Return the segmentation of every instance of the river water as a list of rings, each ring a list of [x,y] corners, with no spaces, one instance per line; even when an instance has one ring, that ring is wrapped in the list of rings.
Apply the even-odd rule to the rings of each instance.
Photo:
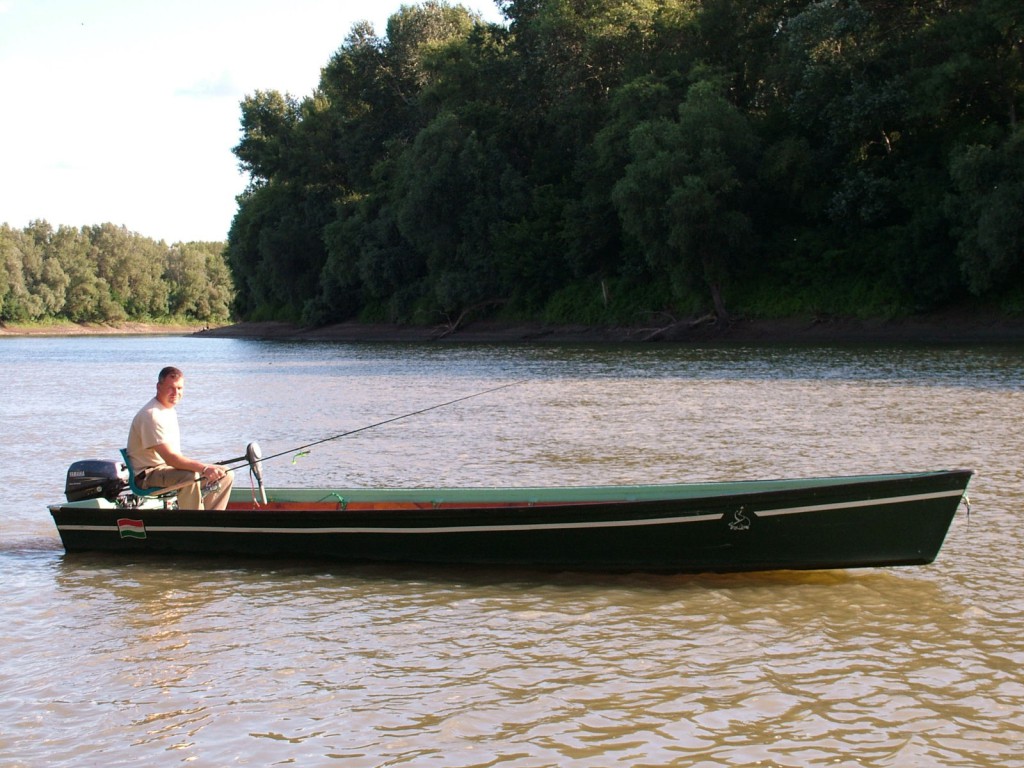
[[[1024,766],[1024,573],[1022,569],[1024,349],[1009,347],[783,347],[354,345],[172,337],[0,338],[0,766],[248,765],[441,766]],[[157,371],[167,363],[185,369],[187,386],[179,411],[186,452],[211,460],[241,455],[249,439],[261,442],[269,485],[515,485],[665,482],[972,468],[971,513],[959,512],[936,563],[918,568],[696,576],[612,575],[193,559],[124,560],[107,556],[65,556],[45,505],[62,499],[65,470],[77,458],[116,458],[134,411],[153,394]],[[299,451],[308,443],[515,381],[513,386]]]

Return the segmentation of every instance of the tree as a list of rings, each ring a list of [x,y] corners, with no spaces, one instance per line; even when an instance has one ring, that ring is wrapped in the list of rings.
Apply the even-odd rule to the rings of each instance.
[[[32,236],[27,232],[10,230],[0,245],[5,250],[2,254],[6,268],[6,293],[4,297],[2,320],[10,322],[20,322],[37,320],[43,317],[45,313],[44,301],[39,297],[33,294],[31,290],[42,269],[42,258],[39,247]]]
[[[938,306],[973,290],[988,294],[1013,270],[1014,132],[1024,102],[1024,6],[1015,0],[827,0],[501,0],[508,25],[485,25],[464,9],[434,1],[400,8],[380,37],[366,21],[357,24],[323,69],[317,91],[303,100],[261,91],[243,102],[239,162],[251,174],[229,237],[229,260],[238,288],[237,308],[244,317],[279,317],[316,323],[351,317],[419,322],[490,299],[502,300],[508,316],[608,319],[663,309],[772,312],[892,313]],[[975,191],[990,206],[970,220],[971,203],[953,208]],[[977,180],[999,177],[1002,198]]]
[[[243,137],[234,149],[241,170],[249,174],[251,185],[258,186],[288,172],[295,162],[292,150],[295,144],[294,133],[300,119],[301,105],[291,95],[273,91],[258,91],[244,99],[241,105],[241,126]]]
[[[169,288],[163,278],[166,247],[163,243],[158,243],[121,227],[108,223],[89,228],[88,236],[91,247],[91,257],[97,265],[97,276],[103,279],[110,288],[114,301],[123,307],[127,317],[146,318],[156,318],[167,316]]]
[[[126,319],[127,315],[123,308],[113,301],[108,283],[97,276],[97,264],[91,256],[91,245],[87,234],[90,229],[61,226],[48,237],[47,250],[60,264],[67,277],[68,282],[63,305],[57,314],[75,322],[115,322]]]
[[[950,208],[959,226],[959,243],[958,252],[969,289],[976,295],[982,295],[1005,284],[1012,277],[1020,280],[1024,266],[1024,223],[1021,213],[1024,208],[1024,126],[1017,126],[1011,135],[997,147],[977,145],[967,147],[957,153],[952,164],[952,172],[956,193],[951,197]]]
[[[655,119],[671,119],[676,113],[686,85],[676,76],[661,78],[650,75],[642,75],[618,88],[612,96],[607,115],[589,145],[582,150],[574,174],[580,192],[565,205],[563,232],[565,236],[566,258],[572,274],[577,277],[596,276],[603,279],[620,274],[635,276],[642,268],[635,258],[636,249],[630,247],[634,240],[623,238],[622,227],[615,205],[609,193],[617,181],[622,178],[630,161],[630,134],[639,124]]]
[[[675,120],[661,118],[641,123],[629,134],[631,162],[613,189],[613,199],[626,231],[639,242],[653,268],[662,269],[679,287],[703,284],[710,295],[716,316],[728,317],[723,291],[734,266],[752,248],[752,223],[745,207],[755,175],[758,141],[746,117],[724,98],[721,78],[708,75],[691,86]]]
[[[30,223],[24,231],[24,247],[22,265],[27,293],[33,297],[38,317],[52,317],[60,313],[64,305],[66,293],[70,281],[59,260],[53,256],[50,246],[53,230],[48,222],[38,220]]]
[[[169,251],[165,276],[172,287],[169,298],[169,307],[172,315],[198,320],[223,320],[229,317],[232,292],[231,278],[223,258],[223,244],[207,242],[176,243]]]
[[[331,191],[320,188],[277,182],[250,190],[240,197],[239,207],[229,232],[227,256],[238,291],[234,307],[242,316],[299,320],[306,301],[316,295],[320,276],[326,257],[322,233],[332,211]]]

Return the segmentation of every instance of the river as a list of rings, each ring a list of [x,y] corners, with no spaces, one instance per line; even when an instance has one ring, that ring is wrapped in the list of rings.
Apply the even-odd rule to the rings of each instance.
[[[1024,767],[1024,584],[1021,513],[1024,502],[1024,350],[1019,347],[424,345],[285,342],[171,337],[0,338],[0,648],[0,766],[226,765],[525,767],[554,766],[974,766]],[[249,440],[259,440],[265,455],[284,454],[264,467],[270,485],[515,485],[668,482],[972,468],[971,513],[959,512],[937,561],[928,567],[698,576],[615,575],[193,559],[132,560],[64,553],[46,505],[61,499],[67,466],[80,458],[116,458],[132,415],[154,392],[156,373],[166,363],[186,370],[186,392],[178,408],[186,452],[210,460],[239,456]],[[298,451],[299,446],[505,384],[513,386]]]

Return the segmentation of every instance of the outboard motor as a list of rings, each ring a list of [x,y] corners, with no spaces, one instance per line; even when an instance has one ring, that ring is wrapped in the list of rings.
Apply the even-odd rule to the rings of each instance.
[[[97,459],[75,461],[68,469],[65,490],[66,499],[70,502],[98,498],[103,498],[113,502],[128,486],[128,472],[123,463]]]

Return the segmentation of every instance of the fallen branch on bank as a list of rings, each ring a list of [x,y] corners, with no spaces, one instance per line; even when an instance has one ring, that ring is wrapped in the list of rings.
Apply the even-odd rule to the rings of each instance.
[[[715,313],[711,312],[695,319],[686,321],[679,321],[669,316],[672,320],[669,324],[655,329],[642,329],[646,334],[640,340],[645,342],[660,340],[668,334],[678,329],[683,328],[690,330],[703,325],[717,323],[719,318]]]
[[[507,299],[492,299],[477,303],[466,308],[453,320],[448,316],[445,323],[437,328],[431,338],[438,339],[442,339],[454,333],[460,329],[468,317],[468,316],[477,311],[488,307],[497,306],[507,303]]]

